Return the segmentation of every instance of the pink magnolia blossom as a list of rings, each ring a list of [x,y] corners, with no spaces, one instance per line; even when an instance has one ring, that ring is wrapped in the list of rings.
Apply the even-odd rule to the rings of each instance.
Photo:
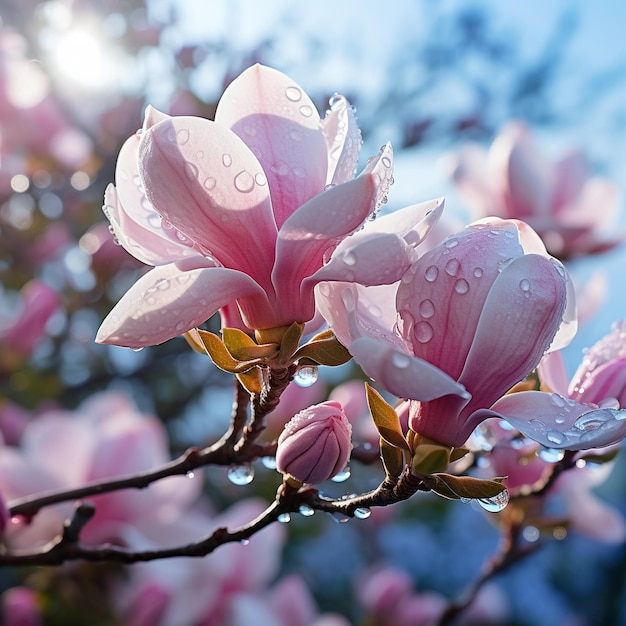
[[[321,281],[346,281],[374,285],[396,282],[413,259],[412,247],[420,236],[420,220],[437,221],[439,203],[409,207],[384,222],[386,230],[362,227],[384,201],[392,178],[392,150],[387,144],[354,179],[360,145],[360,134],[353,112],[343,96],[333,97],[330,110],[323,120],[302,88],[278,71],[257,64],[242,73],[225,91],[216,110],[215,122],[196,117],[169,117],[149,108],[142,132],[130,138],[121,149],[116,170],[116,186],[107,188],[104,207],[121,245],[140,260],[155,267],[132,286],[102,323],[96,341],[134,347],[158,344],[197,326],[222,307],[237,301],[244,323],[251,329],[267,329],[310,320],[315,315],[314,286]]]
[[[304,483],[317,484],[329,479],[343,469],[348,461],[352,447],[351,438],[351,427],[341,405],[334,401],[328,401],[303,410],[294,416],[286,425],[278,440],[276,455],[277,470],[291,476]]]
[[[614,225],[621,203],[618,187],[607,179],[590,176],[588,161],[581,151],[571,151],[553,163],[548,162],[539,152],[533,141],[530,130],[519,122],[512,122],[502,128],[487,153],[479,146],[470,145],[460,152],[452,164],[452,176],[460,191],[466,198],[478,217],[491,215],[524,220],[533,227],[542,238],[550,253],[560,258],[578,257],[610,249],[624,240],[624,233],[615,235]]]
[[[73,488],[89,482],[153,469],[169,461],[168,443],[163,426],[157,418],[139,413],[129,400],[120,394],[110,393],[92,397],[75,411],[48,411],[31,420],[24,430],[19,448],[5,446],[0,455],[0,489],[9,501],[49,490]],[[158,482],[144,490],[123,490],[90,497],[96,507],[96,514],[85,527],[81,536],[84,543],[93,544],[120,539],[126,524],[135,524],[142,529],[163,519],[172,520],[183,513],[198,496],[200,485],[198,479],[171,477]],[[12,545],[37,545],[47,542],[60,532],[63,522],[71,513],[72,503],[43,508],[28,524],[16,517],[12,518],[7,530],[7,541]]]
[[[2,623],[6,626],[41,626],[43,621],[36,593],[27,587],[14,587],[2,593],[1,602]]]
[[[461,446],[485,416],[483,412],[534,368],[547,348],[555,349],[569,342],[576,327],[571,284],[562,264],[548,256],[536,233],[521,221],[493,219],[478,221],[447,239],[414,262],[395,289],[395,307],[391,298],[392,288],[381,299],[380,290],[360,289],[347,285],[321,285],[318,290],[327,292],[326,301],[319,300],[320,308],[339,339],[346,345],[366,374],[396,396],[418,401],[410,404],[409,426],[416,432],[446,445]]]

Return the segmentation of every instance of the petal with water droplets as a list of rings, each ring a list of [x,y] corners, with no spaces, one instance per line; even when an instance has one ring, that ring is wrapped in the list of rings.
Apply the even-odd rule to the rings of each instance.
[[[264,291],[249,277],[238,271],[217,267],[203,267],[182,271],[174,264],[158,266],[140,278],[121,299],[102,323],[96,338],[96,342],[131,347],[156,345],[183,333],[204,322],[221,307],[239,298],[247,297],[265,299]]]
[[[592,405],[581,404],[558,395],[539,391],[529,391],[506,395],[495,403],[489,411],[485,411],[484,418],[494,414],[506,420],[514,427],[527,436],[549,448],[576,450],[583,450],[604,447],[618,442],[626,437],[626,410],[606,409],[597,408]]]

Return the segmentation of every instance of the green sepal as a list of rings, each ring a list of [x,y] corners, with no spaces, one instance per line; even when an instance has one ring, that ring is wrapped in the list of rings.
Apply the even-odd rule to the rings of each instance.
[[[213,333],[202,330],[198,330],[198,334],[207,352],[217,367],[227,372],[236,374],[246,372],[263,362],[263,359],[254,359],[246,361],[239,361],[232,356],[220,338]]]
[[[294,362],[294,355],[298,349],[298,346],[304,330],[304,324],[293,322],[287,329],[284,334],[280,343],[280,349],[278,357],[279,361],[285,364]]]
[[[499,477],[491,479],[482,479],[466,476],[456,476],[444,473],[437,473],[424,477],[424,482],[431,490],[448,499],[481,499],[492,498],[507,489],[503,484],[505,477]]]
[[[387,403],[380,394],[367,383],[365,383],[367,398],[367,403],[375,425],[381,437],[390,445],[396,448],[410,452],[409,446],[403,434],[398,416],[394,408]]]
[[[258,395],[261,393],[263,384],[262,381],[262,377],[261,368],[256,367],[246,372],[236,374],[237,378],[243,387],[252,395]]]
[[[273,343],[258,345],[249,335],[237,328],[222,328],[223,342],[227,349],[234,359],[241,361],[248,361],[256,359],[263,359],[272,360],[278,355],[279,347],[277,344]]]
[[[450,463],[451,459],[451,448],[438,443],[421,443],[416,446],[413,454],[412,465],[413,469],[418,473],[422,475],[431,475],[446,469]]]
[[[348,362],[352,357],[348,351],[337,339],[330,329],[315,336],[306,344],[296,351],[293,358],[302,364],[333,366],[338,366]],[[308,359],[305,361],[301,360]]]
[[[468,454],[470,451],[469,449],[460,447],[461,448],[453,448],[450,453],[450,463],[452,463],[459,460]]]
[[[401,449],[388,443],[385,439],[381,438],[380,441],[380,456],[387,476],[394,478],[399,477],[404,468],[404,455]]]

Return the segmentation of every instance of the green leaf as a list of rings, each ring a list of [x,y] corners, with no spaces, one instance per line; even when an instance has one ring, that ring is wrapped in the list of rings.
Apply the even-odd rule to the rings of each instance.
[[[470,450],[466,448],[453,448],[450,454],[450,463],[454,462],[461,459],[462,458],[470,452]]]
[[[339,366],[349,361],[352,357],[348,350],[336,339],[331,330],[331,335],[323,338],[314,338],[298,350],[294,356],[294,360],[300,361],[307,358],[312,364],[316,364],[330,366]],[[321,333],[318,337],[326,333]]]
[[[293,356],[297,350],[304,328],[304,324],[293,322],[285,332],[282,338],[280,345],[279,360],[283,363],[290,363],[294,361]]]
[[[415,448],[413,453],[412,466],[415,471],[422,475],[430,475],[443,470],[450,464],[451,452],[450,448],[441,444],[433,443],[419,443]]]
[[[245,361],[239,361],[232,356],[220,338],[213,333],[202,330],[198,330],[198,334],[207,352],[215,364],[221,369],[230,373],[242,373],[248,371],[257,365],[263,362],[262,358]]]
[[[380,454],[387,476],[395,478],[399,477],[404,468],[404,456],[402,450],[390,444],[385,440],[381,438],[380,443]]]
[[[394,409],[384,400],[380,394],[367,383],[365,383],[366,389],[368,406],[376,427],[381,437],[389,444],[394,447],[410,452],[410,449],[402,431],[398,415]]]
[[[478,499],[491,498],[506,490],[506,487],[502,484],[506,477],[501,477],[490,479],[482,479],[466,476],[456,476],[444,473],[436,473],[429,478],[435,478],[435,485],[432,489],[440,494],[439,488],[448,493],[452,493],[459,498]]]
[[[273,359],[278,355],[279,345],[272,343],[259,345],[248,335],[239,329],[233,328],[222,328],[223,342],[227,349],[234,358],[239,361],[247,361],[255,359]]]

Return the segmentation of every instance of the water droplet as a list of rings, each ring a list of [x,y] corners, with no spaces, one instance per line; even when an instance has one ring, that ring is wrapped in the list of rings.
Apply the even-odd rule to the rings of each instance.
[[[457,246],[459,242],[457,238],[456,237],[452,237],[444,241],[444,246],[449,249],[453,248]]]
[[[354,513],[354,517],[361,520],[369,518],[371,515],[371,510],[368,508],[362,507],[364,508],[359,508],[355,509]]]
[[[546,437],[551,443],[559,445],[565,442],[565,436],[560,432],[555,430],[547,431]]]
[[[391,159],[387,156],[383,156],[381,160],[383,166],[387,168],[390,168],[392,165]]]
[[[430,318],[434,315],[435,311],[434,305],[432,301],[427,298],[420,303],[419,308],[419,312],[422,317],[426,319]]]
[[[204,182],[204,186],[207,190],[211,190],[215,188],[217,182],[215,178],[213,177],[207,177]]]
[[[433,328],[429,323],[424,321],[420,321],[415,325],[414,330],[414,335],[418,342],[423,343],[428,343],[431,339],[433,335]]]
[[[165,291],[169,289],[170,283],[169,279],[168,279],[163,278],[156,281],[154,286],[160,291]]]
[[[200,159],[204,158],[204,152],[202,151],[198,151],[196,154],[196,158]]]
[[[560,461],[564,458],[565,451],[560,449],[541,447],[537,452],[538,456],[544,461],[548,463],[556,463]],[[547,439],[550,439],[549,434]]]
[[[251,192],[254,188],[255,184],[255,180],[253,176],[248,171],[244,170],[235,175],[234,182],[235,188],[239,191],[243,193],[247,193]]]
[[[503,510],[507,505],[509,501],[509,494],[506,489],[495,496],[490,498],[481,498],[477,499],[479,505],[484,509],[489,512],[499,512]]]
[[[199,173],[198,167],[194,164],[190,162],[186,162],[184,168],[185,174],[187,178],[191,181],[195,181]]]
[[[315,510],[309,506],[305,504],[303,504],[299,506],[299,512],[302,516],[306,517],[310,517],[314,515],[315,514]]]
[[[460,268],[460,262],[456,259],[450,259],[445,266],[445,272],[450,276],[456,276]]]
[[[561,396],[557,394],[553,393],[550,397],[550,402],[555,406],[560,408],[565,406],[566,404],[566,399]]]
[[[427,282],[433,282],[437,279],[439,272],[438,268],[434,265],[430,265],[425,271],[424,276]]]
[[[473,272],[474,276],[477,278],[483,277],[484,271],[482,268],[478,267],[476,267]]]
[[[343,256],[343,261],[346,265],[353,266],[356,264],[356,257],[353,252],[347,251]]]
[[[187,143],[189,141],[190,135],[189,131],[186,129],[182,129],[176,132],[176,140],[179,145],[183,145]]]
[[[292,520],[289,513],[282,513],[277,517],[277,521],[281,523],[288,523]]]
[[[530,288],[530,284],[529,280],[525,279],[520,280],[519,285],[520,289],[524,292],[528,292]]]
[[[575,421],[573,426],[579,430],[584,432],[594,430],[601,427],[604,424],[604,420],[595,415],[596,411],[592,411],[581,416]]]
[[[462,294],[466,294],[469,290],[469,284],[466,280],[461,278],[456,281],[454,288],[457,293]]]
[[[230,482],[238,486],[244,486],[250,484],[254,478],[254,469],[251,464],[245,463],[247,464],[233,465],[228,468],[227,475]]]
[[[311,117],[313,110],[309,105],[302,105],[299,110],[301,114],[305,117]]]
[[[190,479],[192,479],[196,476],[195,475],[193,471],[189,471],[186,473],[186,477]]]
[[[222,162],[225,167],[230,167],[232,164],[232,158],[230,154],[226,153],[222,155]]]
[[[502,272],[506,267],[512,263],[513,259],[511,258],[507,258],[502,260],[497,263],[498,272]]]
[[[344,482],[349,479],[351,475],[351,470],[347,464],[346,467],[331,478],[332,481],[339,483]]]
[[[346,523],[350,520],[350,518],[344,514],[339,512],[334,512],[330,515],[332,515],[333,520],[337,523],[341,524]]]
[[[249,539],[242,539],[241,541],[240,539],[240,544],[246,546],[247,544],[248,546],[250,542]]]
[[[391,358],[391,361],[394,366],[399,369],[404,369],[408,368],[411,362],[410,357],[405,354],[400,352],[394,351]]]
[[[267,184],[267,179],[264,173],[258,172],[255,176],[255,181],[257,185],[262,186],[263,186]]]
[[[329,100],[329,105],[331,109],[332,110],[336,110],[339,106],[344,100],[344,97],[337,93],[335,93]]]
[[[139,352],[143,350],[145,348],[142,346],[140,347],[135,347],[131,348],[131,351],[135,352]]]
[[[270,470],[275,470],[276,468],[276,461],[275,457],[271,456],[266,456],[261,458],[261,462],[264,467]]]
[[[306,388],[311,386],[317,381],[318,377],[318,370],[317,366],[305,366],[298,369],[294,376],[294,381],[298,386]]]
[[[285,93],[286,97],[293,102],[297,102],[302,99],[302,95],[301,91],[298,87],[292,86],[286,87]]]

